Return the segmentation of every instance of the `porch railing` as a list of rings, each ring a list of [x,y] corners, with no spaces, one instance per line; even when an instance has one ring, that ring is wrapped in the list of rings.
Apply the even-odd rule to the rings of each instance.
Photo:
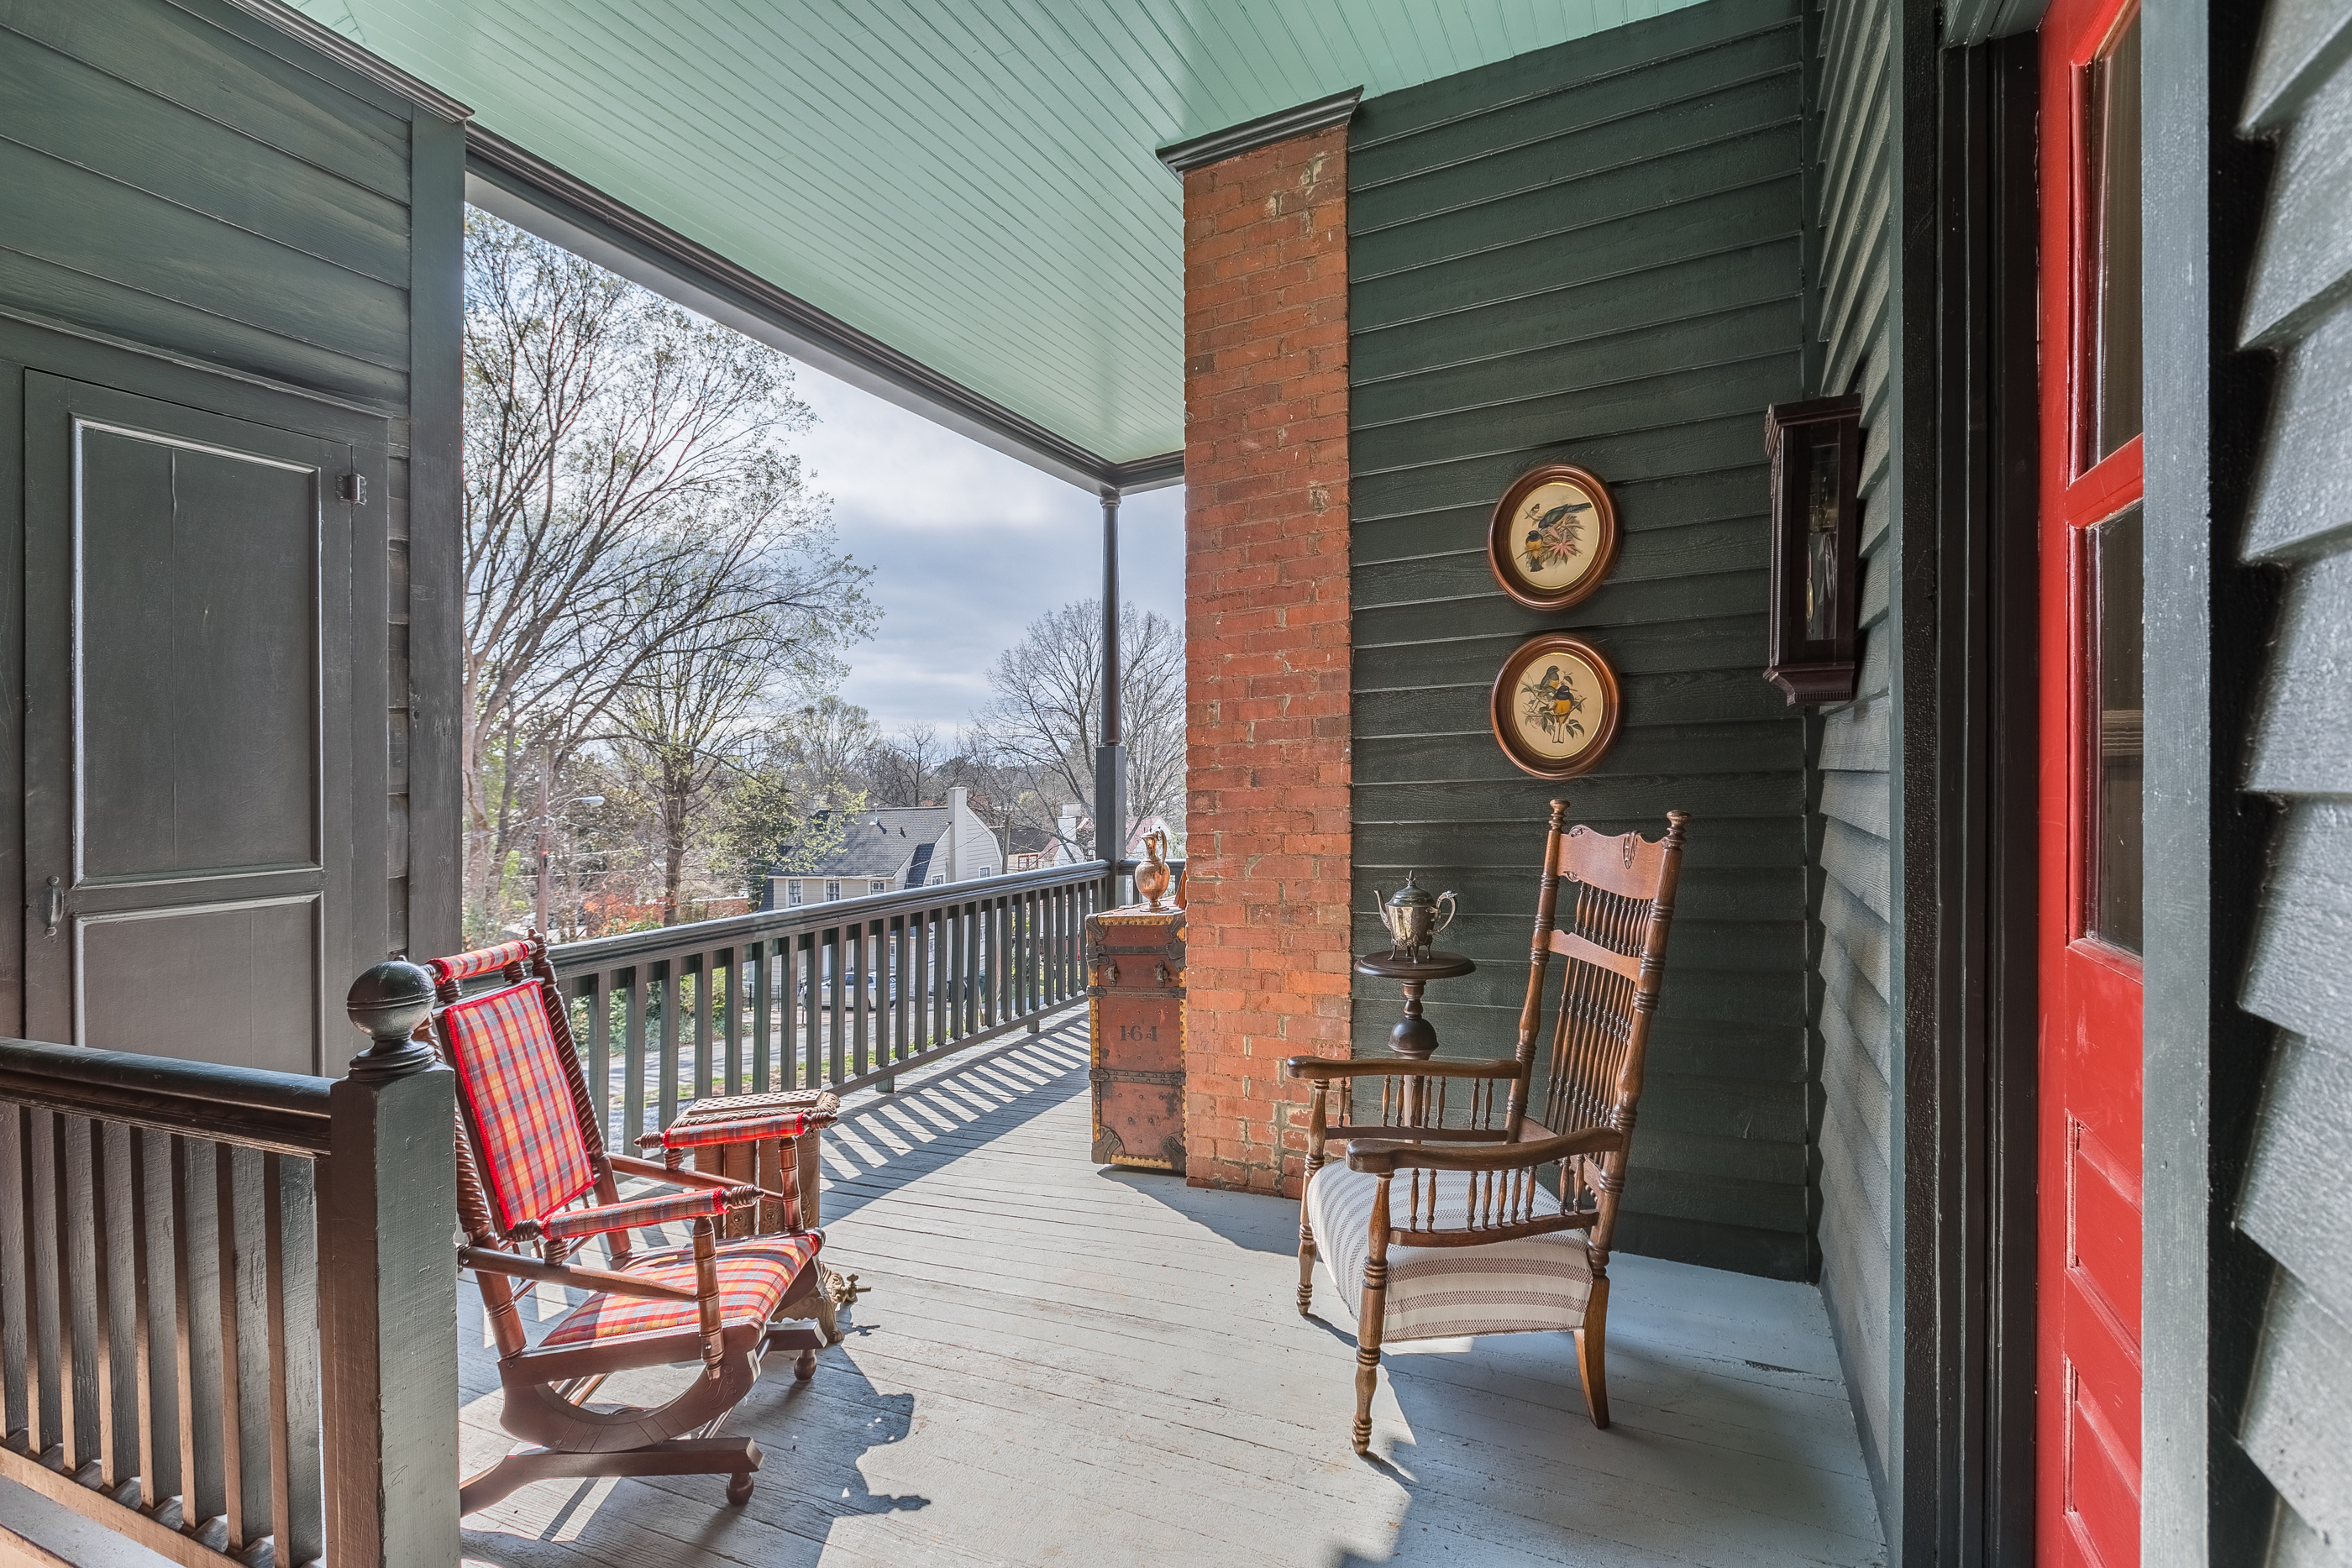
[[[1095,862],[835,901],[554,946],[550,955],[573,1009],[574,1034],[600,1115],[626,1147],[638,1133],[672,1123],[681,1103],[704,1096],[817,1087],[843,1091],[887,1082],[902,1071],[1031,1023],[1084,996],[1081,948],[1084,918],[1097,907],[1108,868]]]
[[[417,1062],[336,1081],[13,1040],[0,1042],[0,1475],[186,1567],[331,1563],[339,1568],[456,1561],[456,1456],[448,1425],[456,1377],[450,1074]]]

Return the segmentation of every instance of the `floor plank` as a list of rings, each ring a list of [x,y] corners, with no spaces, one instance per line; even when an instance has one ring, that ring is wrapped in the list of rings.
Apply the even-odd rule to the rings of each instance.
[[[1375,1410],[1374,1458],[1349,1452],[1353,1322],[1344,1293],[1321,1270],[1313,1318],[1295,1312],[1297,1204],[1187,1187],[1177,1178],[1101,1170],[1089,1163],[1082,1016],[1031,1039],[984,1048],[887,1095],[856,1095],[825,1146],[826,1259],[872,1288],[808,1385],[775,1366],[730,1422],[768,1454],[752,1502],[727,1509],[718,1478],[541,1483],[466,1521],[468,1559],[498,1568],[662,1568],[1094,1565],[1461,1563],[1590,1568],[1885,1563],[1871,1495],[1818,1293],[1810,1288],[1619,1255],[1611,1314],[1612,1430],[1590,1427],[1567,1335],[1522,1335],[1420,1344],[1388,1358]],[[466,1307],[464,1449],[470,1469],[503,1452],[495,1364],[472,1302]],[[524,1308],[534,1333],[567,1307],[551,1291]],[[688,1368],[635,1374],[643,1398]]]

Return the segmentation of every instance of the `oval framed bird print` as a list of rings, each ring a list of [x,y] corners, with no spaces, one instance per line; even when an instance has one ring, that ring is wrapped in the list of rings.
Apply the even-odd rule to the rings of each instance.
[[[1605,656],[1588,642],[1569,632],[1543,632],[1520,644],[1506,660],[1493,685],[1490,703],[1493,730],[1504,752],[1522,771],[1549,780],[1573,778],[1595,767],[1610,748],[1620,727],[1622,704],[1617,675]]]
[[[1544,464],[1520,476],[1499,500],[1489,521],[1488,553],[1492,571],[1505,592],[1517,602],[1537,610],[1558,611],[1578,604],[1599,588],[1614,561],[1619,541],[1618,521],[1608,487],[1590,471],[1567,464]]]

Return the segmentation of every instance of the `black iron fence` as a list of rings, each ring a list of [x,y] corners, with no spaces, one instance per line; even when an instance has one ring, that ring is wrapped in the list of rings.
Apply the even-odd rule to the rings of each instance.
[[[1097,907],[1108,869],[1096,862],[835,901],[555,946],[550,955],[574,1012],[574,1032],[598,1111],[624,1147],[640,1132],[670,1124],[682,1103],[707,1096],[818,1087],[845,1091],[887,1082],[902,1071],[1034,1021],[1084,996],[1080,943],[1085,917]]]

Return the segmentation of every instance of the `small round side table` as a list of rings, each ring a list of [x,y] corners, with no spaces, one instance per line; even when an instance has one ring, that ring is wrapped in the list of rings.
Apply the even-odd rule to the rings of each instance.
[[[1424,959],[1402,957],[1385,951],[1359,955],[1353,967],[1360,973],[1401,981],[1404,998],[1402,1015],[1390,1034],[1391,1050],[1398,1056],[1415,1061],[1428,1060],[1439,1043],[1434,1027],[1423,1017],[1422,997],[1428,982],[1467,975],[1475,970],[1475,963],[1462,955],[1433,949]]]

